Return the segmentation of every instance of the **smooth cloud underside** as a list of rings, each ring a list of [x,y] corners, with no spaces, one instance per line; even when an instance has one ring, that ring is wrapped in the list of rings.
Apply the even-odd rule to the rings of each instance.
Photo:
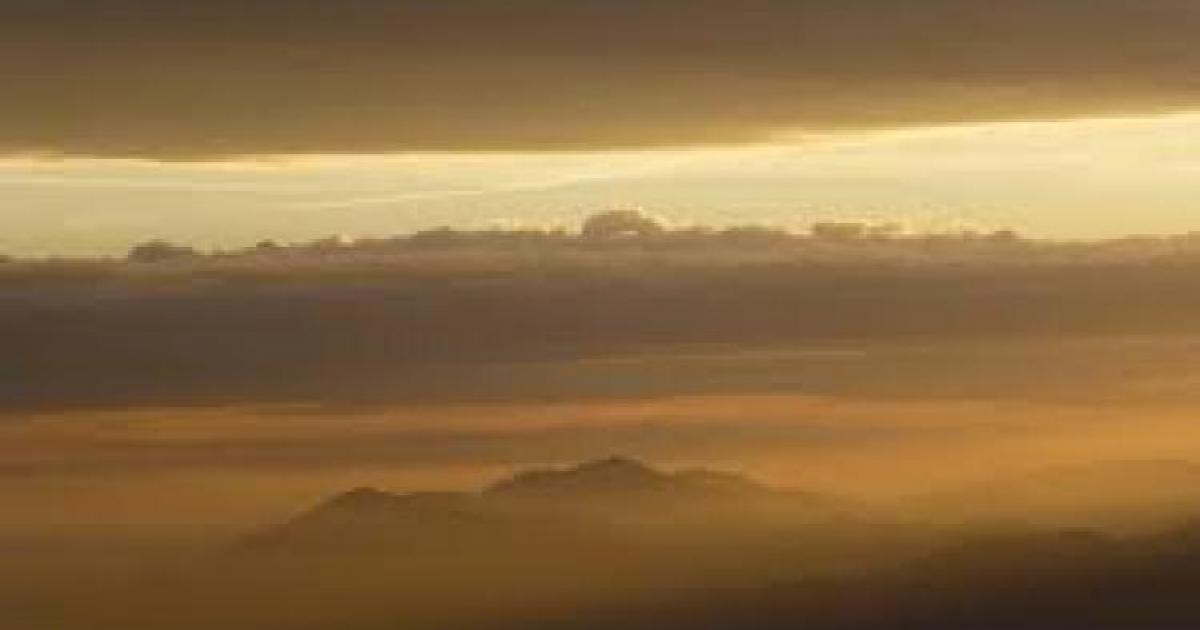
[[[4,97],[0,104],[0,153],[196,159],[273,154],[464,150],[547,150],[628,148],[756,141],[789,130],[829,131],[973,121],[1069,117],[1176,110],[1199,106],[1200,4],[1192,0],[912,0],[779,0],[634,2],[627,0],[410,0],[180,1],[0,0],[0,76],[4,76]]]

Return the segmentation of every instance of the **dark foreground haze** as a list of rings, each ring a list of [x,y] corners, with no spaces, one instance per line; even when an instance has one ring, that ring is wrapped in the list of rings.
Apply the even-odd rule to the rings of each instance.
[[[1171,630],[1200,625],[1200,431],[1194,424],[1200,368],[1200,239],[1192,235],[1079,243],[1030,240],[1013,233],[908,235],[888,226],[825,223],[802,235],[761,228],[670,229],[634,212],[595,216],[581,232],[436,230],[394,239],[320,242],[205,253],[160,241],[143,244],[121,259],[0,261],[0,470],[0,620],[5,630],[351,630],[488,628],[839,628]]]
[[[287,521],[165,566],[115,573],[120,580],[85,577],[44,587],[25,583],[5,614],[19,628],[115,629],[139,627],[261,629],[340,628],[795,628],[1180,628],[1200,622],[1193,595],[1200,584],[1200,527],[1191,522],[1151,535],[1117,537],[1091,529],[1046,529],[1018,523],[941,526],[900,512],[882,513],[827,495],[769,488],[740,475],[697,469],[666,473],[629,459],[611,458],[568,467],[527,471],[475,493],[393,494],[367,487],[346,491]]]

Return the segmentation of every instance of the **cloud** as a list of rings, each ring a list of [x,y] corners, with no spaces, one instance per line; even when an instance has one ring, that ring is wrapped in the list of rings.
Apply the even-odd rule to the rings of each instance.
[[[0,413],[49,408],[298,403],[356,408],[416,402],[617,399],[693,394],[784,392],[888,398],[957,397],[1192,399],[1178,376],[1194,372],[1196,317],[1195,239],[1136,240],[1082,245],[977,238],[809,241],[774,232],[672,233],[655,240],[584,239],[539,232],[434,233],[417,238],[234,253],[142,264],[101,261],[17,261],[0,265]],[[1129,337],[1155,337],[1155,344],[1126,344]]]
[[[1200,29],[1200,5],[1189,0],[1017,0],[1001,4],[979,0],[862,0],[850,3],[827,0],[672,0],[650,3],[625,0],[451,0],[435,3],[404,0],[185,2],[0,0],[0,76],[5,76],[5,98],[0,104],[0,153],[204,159],[251,155],[433,151],[579,150],[753,142],[794,130],[825,131],[993,120],[1067,117],[1185,109],[1200,105],[1200,52],[1192,44]]]
[[[339,199],[294,204],[294,207],[313,209],[344,209],[374,206],[388,206],[400,203],[416,201],[429,201],[535,192],[546,192],[582,184],[613,181],[666,170],[679,165],[697,163],[704,160],[705,154],[701,153],[694,155],[690,153],[684,156],[662,155],[643,156],[633,163],[624,165],[604,164],[586,165],[558,174],[541,174],[532,178],[527,176],[507,183],[495,183],[476,187],[427,190],[371,196],[356,196]]]

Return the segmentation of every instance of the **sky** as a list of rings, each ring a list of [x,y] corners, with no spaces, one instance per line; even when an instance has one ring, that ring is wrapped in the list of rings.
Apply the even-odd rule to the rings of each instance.
[[[132,243],[156,237],[212,248],[248,245],[264,238],[301,242],[336,234],[356,237],[397,234],[444,225],[472,228],[521,227],[576,227],[587,214],[614,208],[638,207],[677,226],[759,223],[800,230],[818,220],[897,221],[916,231],[1016,229],[1031,235],[1059,238],[1105,238],[1133,234],[1181,233],[1200,228],[1200,113],[1167,116],[1014,123],[991,123],[802,138],[747,146],[605,152],[324,156],[190,163],[72,158],[59,160],[15,159],[0,163],[0,195],[10,230],[0,235],[0,251],[24,256],[121,254]]]
[[[575,228],[593,212],[637,208],[671,226],[767,225],[800,230],[825,219],[899,223],[916,232],[1014,229],[1031,236],[1069,240],[1200,230],[1200,0],[0,0],[0,255],[121,257],[133,244],[159,238],[209,249],[324,238],[388,236],[430,228]],[[731,245],[664,251],[555,249],[542,258],[513,250],[391,250],[384,266],[369,256],[290,258],[271,252],[170,264],[0,264],[0,494],[24,497],[0,506],[0,521],[116,522],[127,516],[195,520],[228,495],[253,512],[271,489],[300,488],[266,507],[276,511],[386,474],[410,484],[413,465],[445,483],[490,477],[503,468],[627,452],[669,462],[747,462],[782,480],[800,479],[835,459],[825,482],[851,481],[868,455],[877,475],[919,489],[930,471],[955,478],[970,462],[1039,465],[1090,458],[1194,458],[1200,275],[1193,270],[1197,239],[1090,248],[1007,239],[847,243],[771,247]]]
[[[112,2],[0,0],[0,73],[7,83],[0,109],[0,252],[22,255],[119,253],[140,239],[167,238],[209,247],[241,246],[263,238],[305,240],[334,234],[382,235],[436,226],[572,226],[590,212],[635,205],[676,224],[763,223],[791,227],[829,218],[898,221],[922,230],[1016,228],[1041,236],[1085,238],[1192,230],[1200,156],[1200,56],[1192,43],[1200,24],[1200,4],[1193,0],[1097,1],[861,0],[857,2],[672,0],[658,3],[551,0],[425,2],[369,0],[342,2]]]

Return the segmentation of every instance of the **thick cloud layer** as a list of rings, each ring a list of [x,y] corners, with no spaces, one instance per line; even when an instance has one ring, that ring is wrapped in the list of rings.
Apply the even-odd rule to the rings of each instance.
[[[353,0],[342,2],[252,0],[176,1],[0,0],[0,72],[5,84],[0,109],[0,152],[191,159],[260,154],[442,150],[594,149],[753,141],[787,130],[828,130],[980,120],[1077,116],[1187,108],[1200,104],[1200,51],[1192,44],[1200,31],[1200,4],[1192,0],[1021,0],[999,3],[982,0],[781,0],[636,2],[624,0],[451,0],[440,2]]]
[[[14,262],[0,267],[0,413],[30,409],[313,402],[337,407],[419,402],[635,398],[687,394],[787,392],[888,397],[1078,397],[1193,398],[1200,301],[1197,239],[1082,245],[1012,241],[924,239],[770,244],[771,234],[722,250],[712,237],[698,245],[585,242],[550,245],[479,243],[421,245],[426,240],[449,237],[434,232],[414,242],[346,247],[340,253],[274,251],[146,263]],[[1130,348],[1121,339],[1163,337],[1159,344]],[[1100,340],[1067,352],[1062,343],[1081,338]]]

